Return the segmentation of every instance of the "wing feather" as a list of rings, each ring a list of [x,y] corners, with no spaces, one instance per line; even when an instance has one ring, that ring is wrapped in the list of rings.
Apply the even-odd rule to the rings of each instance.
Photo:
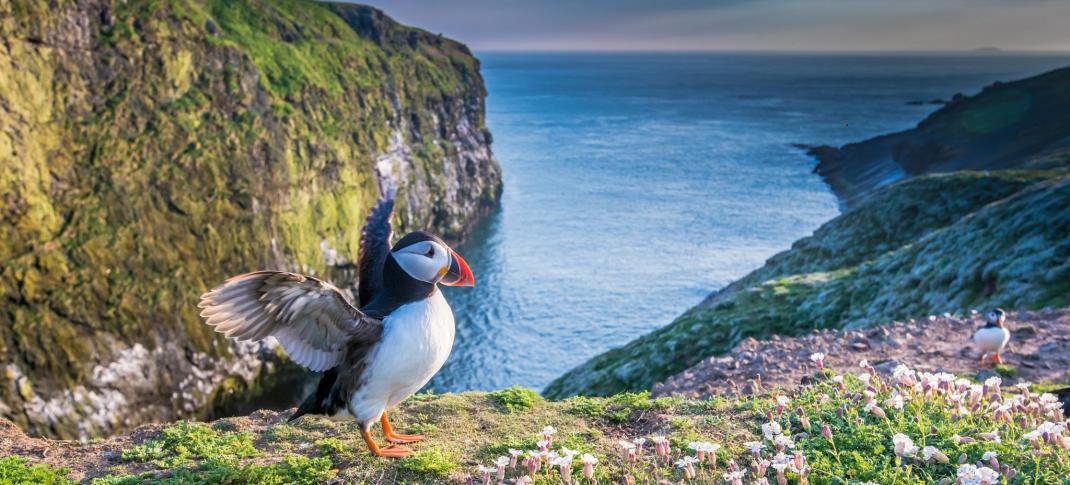
[[[201,296],[199,306],[207,324],[226,337],[242,341],[257,341],[273,335],[295,362],[314,371],[323,371],[334,367],[341,361],[346,344],[354,338],[367,339],[377,338],[381,329],[381,322],[365,315],[352,305],[336,287],[317,278],[288,272],[261,271],[236,276]]]
[[[381,291],[383,284],[383,268],[391,249],[392,228],[391,221],[395,204],[395,194],[394,190],[388,190],[370,212],[364,224],[357,264],[359,268],[358,303],[361,308],[365,306]]]

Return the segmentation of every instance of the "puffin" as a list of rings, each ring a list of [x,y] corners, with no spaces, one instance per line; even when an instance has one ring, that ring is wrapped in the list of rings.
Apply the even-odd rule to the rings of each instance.
[[[1010,333],[1005,326],[1006,313],[1002,308],[997,308],[986,314],[986,324],[975,332],[973,336],[973,340],[977,348],[981,350],[980,363],[983,366],[988,355],[992,355],[991,361],[996,364],[1003,363],[1000,355],[1010,338]]]
[[[395,433],[388,420],[387,411],[421,389],[442,366],[451,351],[455,335],[454,316],[438,285],[474,287],[474,276],[466,261],[439,237],[423,231],[410,232],[391,246],[394,193],[388,190],[369,212],[362,233],[357,263],[359,279],[355,305],[342,290],[327,281],[306,275],[281,271],[257,271],[232,277],[200,297],[201,316],[209,326],[229,339],[256,342],[270,336],[276,338],[292,360],[311,371],[323,373],[315,390],[306,397],[288,421],[307,415],[323,415],[338,419],[355,420],[371,453],[380,457],[401,458],[412,453],[404,444],[420,441],[424,436]],[[378,421],[389,446],[379,447],[369,431]]]

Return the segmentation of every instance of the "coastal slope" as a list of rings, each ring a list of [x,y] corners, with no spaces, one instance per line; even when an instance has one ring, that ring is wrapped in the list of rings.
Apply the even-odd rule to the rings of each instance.
[[[501,188],[500,169],[491,152],[483,101],[486,93],[477,61],[462,43],[397,23],[372,7],[298,0],[0,1],[0,302],[0,414],[35,435],[80,439],[125,429],[144,422],[202,416],[279,385],[298,386],[305,373],[285,374],[276,347],[226,343],[198,319],[197,295],[231,275],[258,269],[285,269],[331,276],[332,268],[356,257],[362,218],[383,190],[398,189],[397,229],[430,229],[455,242],[497,202]]]
[[[835,148],[826,146],[810,148],[810,153],[820,160],[815,170],[849,208],[854,206],[876,189],[913,176],[961,170],[995,170],[1013,168],[1044,168],[1067,163],[1070,151],[1070,68],[1063,68],[1018,81],[994,83],[973,96],[957,95],[952,101],[923,120],[914,128]]]
[[[1014,309],[1035,309],[1070,305],[1070,174],[1066,170],[1036,171],[960,172],[911,178],[876,192],[855,208],[823,225],[811,236],[797,241],[791,249],[771,257],[763,267],[715,293],[665,327],[595,357],[553,381],[543,394],[554,399],[575,395],[609,395],[621,391],[647,389],[710,356],[726,353],[744,338],[766,339],[774,335],[798,335],[814,329],[855,328],[949,312],[957,314],[997,306]]]

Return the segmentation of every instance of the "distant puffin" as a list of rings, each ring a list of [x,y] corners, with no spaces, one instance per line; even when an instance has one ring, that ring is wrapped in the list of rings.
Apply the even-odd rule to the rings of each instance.
[[[978,349],[981,350],[980,363],[983,366],[988,355],[991,354],[993,363],[1003,363],[1000,355],[1010,338],[1010,332],[1005,328],[1006,313],[1003,309],[998,308],[986,314],[986,324],[975,332],[973,336],[973,340]]]
[[[358,310],[335,285],[313,277],[288,272],[260,271],[234,277],[201,296],[200,307],[207,324],[231,339],[254,342],[273,335],[295,362],[313,371],[325,371],[314,393],[308,396],[289,420],[309,413],[356,419],[369,449],[374,455],[399,458],[412,453],[408,448],[396,445],[380,448],[369,433],[372,426],[378,420],[388,441],[396,444],[422,441],[423,435],[394,434],[385,412],[423,387],[444,363],[451,350],[455,334],[454,316],[437,285],[474,286],[474,277],[465,260],[438,237],[421,231],[410,233],[390,247],[394,194],[389,192],[372,208],[364,227],[357,264],[359,268]]]

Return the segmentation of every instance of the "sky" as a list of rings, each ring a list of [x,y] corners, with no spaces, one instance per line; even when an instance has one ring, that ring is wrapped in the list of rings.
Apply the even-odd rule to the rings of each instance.
[[[991,46],[1006,50],[1070,51],[1070,0],[524,0],[365,0],[401,22],[458,39],[478,51],[703,50],[931,51],[965,50]]]

